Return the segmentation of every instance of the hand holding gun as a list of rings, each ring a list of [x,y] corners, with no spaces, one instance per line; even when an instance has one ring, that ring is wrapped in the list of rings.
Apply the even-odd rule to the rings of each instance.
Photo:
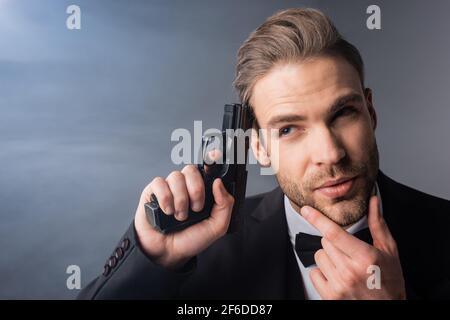
[[[174,171],[165,179],[157,177],[144,189],[135,217],[135,226],[140,244],[144,250],[156,263],[171,268],[178,268],[208,247],[216,240],[228,232],[236,231],[241,223],[239,209],[245,197],[249,140],[245,134],[252,124],[251,114],[247,106],[235,104],[225,105],[221,136],[208,136],[203,138],[203,162],[197,166],[189,165],[185,167],[181,171]],[[211,149],[218,145],[220,149]]]

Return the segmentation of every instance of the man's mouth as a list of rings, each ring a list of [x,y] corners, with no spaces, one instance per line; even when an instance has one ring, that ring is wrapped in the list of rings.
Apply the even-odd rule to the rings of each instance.
[[[314,190],[314,191],[319,193],[330,198],[334,198],[341,197],[347,194],[351,190],[355,183],[357,176],[353,177],[344,177],[337,179],[330,180],[324,183],[319,187]]]

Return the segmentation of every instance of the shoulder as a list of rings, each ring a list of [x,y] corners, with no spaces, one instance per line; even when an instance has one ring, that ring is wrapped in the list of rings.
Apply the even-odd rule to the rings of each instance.
[[[430,240],[434,239],[450,246],[450,239],[448,231],[450,224],[450,201],[421,191],[396,181],[380,172],[378,179],[383,210],[386,220],[398,232],[400,237],[404,234],[409,239],[417,238],[417,234],[434,234],[430,237],[425,237]]]
[[[381,197],[383,202],[387,201],[388,205],[399,208],[408,209],[408,213],[404,213],[409,215],[413,214],[425,219],[433,218],[433,217],[442,219],[450,223],[450,201],[427,193],[423,191],[415,189],[400,182],[396,181],[381,172],[380,173],[378,181],[380,187]]]
[[[242,206],[242,208],[241,210],[246,213],[249,213],[255,210],[263,200],[266,196],[267,196],[272,192],[264,192],[266,193],[262,193],[246,197]]]

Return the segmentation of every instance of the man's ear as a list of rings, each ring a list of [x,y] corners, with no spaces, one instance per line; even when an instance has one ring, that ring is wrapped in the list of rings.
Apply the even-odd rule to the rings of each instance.
[[[256,128],[252,128],[251,145],[251,147],[255,157],[260,165],[263,167],[270,167],[271,163],[271,162],[265,147],[264,146],[263,138]]]
[[[364,94],[365,94],[365,98],[369,113],[370,117],[371,117],[372,127],[374,132],[377,126],[377,115],[375,109],[373,105],[372,98],[372,91],[370,88],[366,88]]]

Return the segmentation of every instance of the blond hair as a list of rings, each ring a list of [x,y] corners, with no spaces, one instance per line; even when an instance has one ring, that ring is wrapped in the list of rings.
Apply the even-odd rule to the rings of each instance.
[[[264,23],[251,33],[247,40],[243,43],[238,52],[235,79],[233,83],[242,103],[249,104],[253,88],[256,82],[270,71],[276,63],[299,61],[307,58],[327,55],[332,56],[340,56],[350,63],[358,72],[361,82],[362,88],[364,88],[364,67],[362,58],[357,48],[343,38],[329,18],[319,10],[308,8],[293,8],[277,12],[267,19]]]

